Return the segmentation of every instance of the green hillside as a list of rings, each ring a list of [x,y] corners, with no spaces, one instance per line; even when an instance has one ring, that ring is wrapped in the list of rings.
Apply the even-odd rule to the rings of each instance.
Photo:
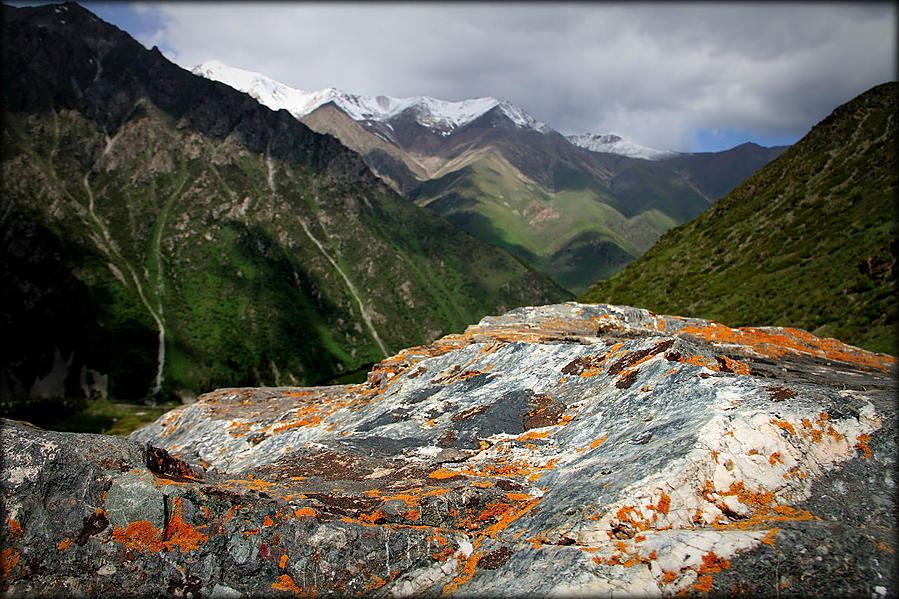
[[[18,414],[19,407],[61,398],[161,399],[192,396],[219,386],[317,384],[376,361],[401,348],[421,343],[519,305],[569,300],[569,294],[504,251],[481,242],[427,211],[411,204],[373,176],[360,157],[329,136],[315,134],[284,111],[274,112],[226,86],[191,75],[74,4],[16,9],[4,6],[3,63],[2,193],[0,197],[0,320],[4,342],[0,353],[0,412]]]
[[[809,134],[698,217],[666,233],[650,251],[612,278],[595,283],[580,299],[586,302],[605,302],[644,307],[657,312],[714,319],[732,326],[757,325],[792,326],[879,352],[897,354],[896,255],[897,160],[896,111],[897,83],[879,85],[840,107],[811,130]]]
[[[661,233],[685,219],[673,217],[660,209],[665,204],[680,207],[691,204],[687,209],[692,216],[707,206],[707,201],[689,187],[677,198],[672,184],[647,177],[658,188],[651,194],[658,205],[643,205],[638,213],[628,214],[621,212],[636,202],[622,202],[622,194],[616,197],[609,188],[597,189],[578,180],[573,173],[556,174],[556,185],[548,187],[530,178],[508,161],[499,150],[492,147],[469,165],[422,184],[415,194],[415,203],[444,217],[481,240],[506,249],[553,278],[560,286],[581,293],[598,276],[611,275],[649,248]]]
[[[318,132],[331,134],[361,154],[374,172],[413,202],[445,218],[477,238],[507,250],[573,293],[583,293],[596,279],[611,276],[651,247],[663,232],[698,215],[719,197],[786,149],[782,147],[766,148],[748,143],[723,152],[675,155],[661,160],[647,160],[591,151],[575,146],[556,131],[541,132],[516,126],[512,121],[493,110],[448,135],[437,134],[404,112],[390,121],[391,138],[374,133],[378,129],[372,122],[363,127],[334,105],[328,103],[301,119]]]

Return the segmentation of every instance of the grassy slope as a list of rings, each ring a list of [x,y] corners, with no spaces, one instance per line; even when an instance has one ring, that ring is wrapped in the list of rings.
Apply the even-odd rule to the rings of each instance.
[[[896,301],[894,285],[896,252],[896,83],[876,87],[838,109],[789,150],[746,181],[697,218],[666,233],[652,249],[618,275],[593,285],[580,301],[619,303],[648,308],[658,312],[708,318],[734,326],[769,325],[797,327],[876,351],[897,354]]]
[[[489,152],[476,162],[443,178],[424,184],[416,202],[447,218],[480,239],[509,250],[550,276],[565,288],[581,293],[600,274],[611,274],[604,270],[607,265],[591,259],[598,245],[608,248],[618,261],[616,270],[648,248],[663,231],[677,223],[654,208],[628,219],[610,205],[614,200],[588,188],[564,188],[554,192],[526,177],[497,152]]]
[[[422,343],[441,333],[459,330],[487,314],[501,312],[521,304],[564,300],[571,297],[505,253],[480,242],[375,183],[347,185],[304,168],[273,160],[275,192],[269,187],[267,162],[232,140],[222,141],[173,127],[164,113],[146,105],[123,124],[106,153],[103,132],[75,112],[7,116],[4,120],[4,196],[68,248],[57,256],[85,287],[99,311],[83,328],[96,331],[90,348],[68,339],[64,355],[71,351],[90,368],[109,373],[112,397],[141,398],[151,386],[156,366],[157,328],[134,283],[135,276],[147,303],[161,314],[166,326],[165,392],[194,394],[222,385],[311,384],[383,358],[366,328],[359,326],[358,307],[340,276],[302,229],[301,219],[351,279],[372,314],[376,329],[391,349]],[[91,218],[83,176],[87,171],[97,219]],[[44,351],[52,351],[57,328],[47,331]]]

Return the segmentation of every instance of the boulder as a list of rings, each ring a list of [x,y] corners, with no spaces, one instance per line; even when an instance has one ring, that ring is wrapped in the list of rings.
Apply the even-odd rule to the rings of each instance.
[[[564,304],[516,309],[424,346],[406,349],[374,366],[365,383],[330,387],[219,389],[163,416],[127,439],[45,431],[17,421],[4,421],[2,438],[4,502],[2,584],[7,595],[143,595],[235,597],[240,595],[519,596],[530,594],[609,596],[702,594],[884,596],[897,592],[895,553],[895,357],[869,352],[796,329],[764,327],[733,329],[710,321],[658,315],[628,306]]]

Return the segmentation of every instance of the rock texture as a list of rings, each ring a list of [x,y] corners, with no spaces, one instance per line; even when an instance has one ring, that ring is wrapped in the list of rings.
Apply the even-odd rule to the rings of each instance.
[[[166,415],[127,439],[49,432],[6,420],[2,434],[4,499],[3,586],[7,594],[153,594],[230,597],[241,594],[439,596],[747,594],[895,595],[895,357],[872,353],[795,329],[731,327],[621,306],[568,304],[516,309],[425,346],[409,348],[377,364],[364,384],[334,387],[221,389]]]

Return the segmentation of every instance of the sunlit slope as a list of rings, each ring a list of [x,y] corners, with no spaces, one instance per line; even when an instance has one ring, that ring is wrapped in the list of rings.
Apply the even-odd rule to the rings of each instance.
[[[658,312],[708,318],[736,326],[761,323],[807,329],[819,336],[831,336],[872,350],[896,354],[896,203],[897,199],[896,124],[896,82],[879,85],[838,108],[796,144],[695,219],[666,233],[643,257],[612,278],[595,283],[580,299],[587,302],[608,302],[645,307]]]
[[[581,291],[598,276],[609,276],[644,252],[661,233],[680,222],[653,206],[628,217],[615,207],[622,199],[593,185],[580,185],[571,181],[564,182],[556,189],[542,185],[522,173],[496,149],[482,153],[468,165],[422,185],[415,198],[415,202],[443,216],[480,239],[507,249],[551,276],[564,288]],[[706,201],[690,189],[687,194],[694,202],[694,214],[706,206]]]

